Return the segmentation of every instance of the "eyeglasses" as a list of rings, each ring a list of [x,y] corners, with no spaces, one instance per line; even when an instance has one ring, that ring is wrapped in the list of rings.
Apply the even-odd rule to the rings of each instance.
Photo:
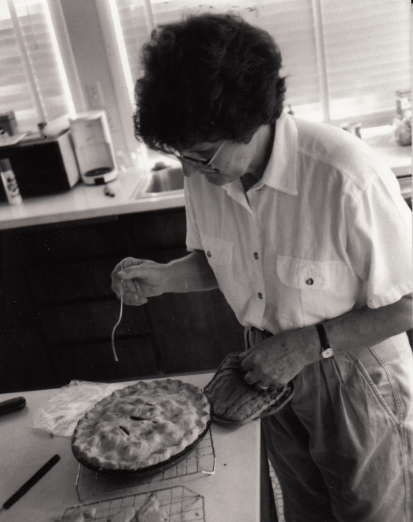
[[[209,169],[215,172],[219,172],[219,168],[216,167],[213,163],[217,157],[224,147],[228,140],[224,140],[219,147],[211,159],[207,160],[208,159],[203,159],[190,157],[183,155],[177,151],[171,151],[171,153],[175,155],[180,161],[183,161],[195,167],[195,168],[200,167]]]

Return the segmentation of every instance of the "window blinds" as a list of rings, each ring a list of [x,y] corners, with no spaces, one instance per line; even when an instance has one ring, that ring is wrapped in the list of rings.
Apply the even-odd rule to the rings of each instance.
[[[344,1],[321,0],[322,24],[325,44],[327,77],[331,119],[356,118],[368,114],[395,110],[395,90],[410,88],[411,68],[410,46],[411,42],[410,17],[410,7],[406,0],[348,0]]]
[[[317,66],[311,0],[275,0],[254,2],[242,0],[234,4],[227,4],[220,0],[213,0],[204,6],[195,0],[172,0],[168,1],[148,0],[116,0],[120,20],[127,53],[133,78],[139,78],[139,53],[142,46],[148,38],[150,33],[151,17],[155,25],[168,23],[180,20],[183,15],[190,13],[217,12],[230,11],[239,14],[250,23],[262,27],[273,35],[282,52],[284,67],[282,72],[286,76],[288,103],[294,107],[301,106],[301,113],[315,119],[321,119],[321,112],[318,71]]]
[[[191,13],[232,11],[240,14],[249,22],[265,29],[274,37],[282,52],[284,65],[283,72],[287,77],[287,101],[297,115],[315,120],[369,119],[381,114],[391,115],[395,108],[395,90],[410,87],[411,62],[410,53],[410,8],[405,0],[300,0],[258,0],[254,2],[246,0],[231,3],[215,0],[201,6],[196,0],[115,0],[117,6],[132,75],[135,80],[139,75],[139,50],[150,34],[151,23],[161,24],[179,20],[184,14]]]
[[[13,109],[21,132],[37,129],[37,124],[43,120],[47,122],[69,113],[67,96],[64,89],[53,44],[48,17],[47,6],[44,0],[13,0],[10,10],[7,0],[0,0],[0,112],[3,113]]]

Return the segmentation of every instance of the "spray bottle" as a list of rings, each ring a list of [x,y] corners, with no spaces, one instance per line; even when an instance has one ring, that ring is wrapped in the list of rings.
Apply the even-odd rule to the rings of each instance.
[[[22,200],[17,182],[9,160],[7,159],[0,159],[0,174],[3,184],[5,192],[7,197],[8,203],[14,205],[22,203]]]

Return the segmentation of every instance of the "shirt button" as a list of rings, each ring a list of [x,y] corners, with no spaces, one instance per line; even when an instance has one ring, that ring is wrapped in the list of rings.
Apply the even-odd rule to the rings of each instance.
[[[263,299],[263,297],[262,293],[258,293],[258,297],[261,299]]]
[[[211,255],[210,251],[209,250],[207,253],[207,257],[209,257],[210,259]]]
[[[259,256],[257,252],[254,253],[254,258],[257,259],[259,258]]]
[[[306,281],[307,286],[308,285],[312,285],[314,284],[314,280],[312,278],[308,278]]]

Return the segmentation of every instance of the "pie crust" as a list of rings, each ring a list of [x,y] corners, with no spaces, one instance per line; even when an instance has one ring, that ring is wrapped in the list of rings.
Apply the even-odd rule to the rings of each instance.
[[[99,470],[141,470],[161,463],[180,453],[197,440],[208,428],[210,420],[210,404],[204,393],[194,385],[171,379],[150,381],[140,381],[135,384],[116,391],[96,404],[79,422],[75,430],[72,441],[72,450],[75,456],[81,463]]]
[[[228,355],[222,362],[213,377],[204,390],[212,406],[212,421],[222,424],[242,425],[257,419],[274,414],[287,404],[291,400],[294,390],[292,382],[278,389],[260,390],[246,383],[244,378],[246,373],[241,366],[240,354],[236,352]]]

